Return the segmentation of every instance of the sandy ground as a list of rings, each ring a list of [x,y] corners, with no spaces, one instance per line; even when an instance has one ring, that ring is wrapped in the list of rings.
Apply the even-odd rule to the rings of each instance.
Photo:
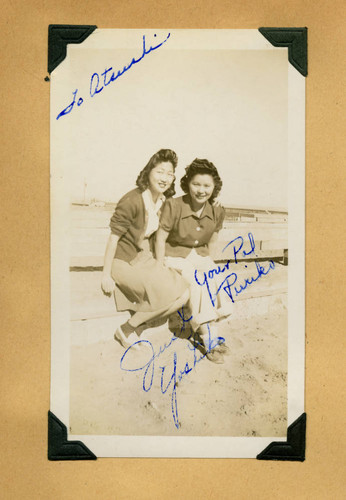
[[[111,300],[104,297],[99,291],[99,273],[71,273],[72,307],[71,336],[71,365],[70,433],[75,434],[154,435],[247,436],[285,436],[287,429],[287,294],[282,292],[287,283],[287,268],[279,266],[256,286],[260,296],[236,302],[234,314],[229,320],[218,323],[218,331],[211,327],[211,336],[223,336],[231,351],[222,364],[216,364],[209,361],[186,339],[187,331],[181,333],[181,322],[177,313],[166,323],[148,328],[142,332],[140,339],[144,341],[138,351],[129,350],[124,356],[125,350],[112,338],[116,325],[123,321],[124,317],[114,315],[114,307]]]

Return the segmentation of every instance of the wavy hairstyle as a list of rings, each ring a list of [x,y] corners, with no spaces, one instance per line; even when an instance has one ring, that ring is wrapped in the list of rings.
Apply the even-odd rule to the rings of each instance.
[[[200,159],[196,158],[191,164],[187,166],[185,170],[185,174],[182,178],[180,182],[181,187],[184,192],[189,194],[189,184],[195,175],[200,174],[207,174],[213,177],[215,186],[212,195],[209,200],[211,204],[220,192],[222,185],[222,181],[216,168],[213,163],[210,162],[206,159]]]
[[[135,183],[142,192],[146,190],[149,186],[149,174],[152,169],[156,167],[159,163],[164,162],[171,162],[174,172],[177,165],[178,159],[177,155],[173,150],[167,149],[161,149],[151,157],[149,161],[139,174]],[[172,197],[175,193],[175,184],[174,179],[171,185],[164,193],[167,198]]]

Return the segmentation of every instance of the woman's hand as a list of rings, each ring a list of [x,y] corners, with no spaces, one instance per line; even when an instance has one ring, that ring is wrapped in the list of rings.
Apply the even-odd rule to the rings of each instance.
[[[216,197],[213,202],[212,204],[214,207],[218,207],[221,206],[221,202],[219,197]]]
[[[102,289],[105,294],[110,295],[115,289],[115,283],[111,276],[110,275],[106,275],[102,277],[101,286]]]
[[[118,243],[119,237],[114,234],[110,234],[107,243],[105,254],[103,271],[101,283],[101,287],[103,291],[106,295],[110,295],[115,289],[115,283],[111,276],[111,272],[112,264],[117,246],[117,241]]]

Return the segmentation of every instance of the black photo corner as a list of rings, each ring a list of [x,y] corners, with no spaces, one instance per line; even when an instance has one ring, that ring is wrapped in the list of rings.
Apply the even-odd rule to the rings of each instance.
[[[95,25],[57,25],[53,24],[48,26],[48,73],[50,73],[66,58],[66,47],[68,43],[80,44],[98,27]]]
[[[71,460],[96,460],[97,457],[80,441],[68,441],[67,436],[67,428],[50,410],[48,413],[48,459],[52,461]]]

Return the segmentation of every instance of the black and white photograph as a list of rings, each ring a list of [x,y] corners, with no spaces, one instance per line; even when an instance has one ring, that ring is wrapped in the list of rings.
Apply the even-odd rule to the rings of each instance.
[[[69,439],[80,440],[98,457],[206,457],[253,458],[273,441],[286,441],[288,428],[304,411],[304,212],[305,78],[289,61],[287,47],[275,47],[257,30],[143,30],[97,29],[81,43],[68,45],[66,57],[51,73],[51,399],[50,410],[66,425]]]

